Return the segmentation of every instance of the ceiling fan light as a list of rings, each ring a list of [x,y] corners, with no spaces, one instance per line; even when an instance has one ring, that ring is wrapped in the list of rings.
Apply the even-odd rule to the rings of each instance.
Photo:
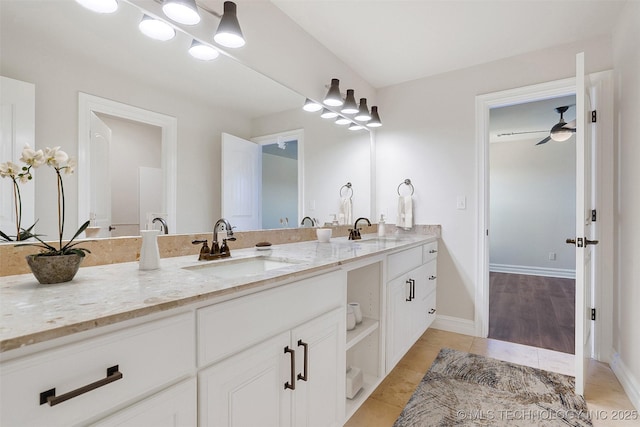
[[[371,109],[371,119],[366,125],[373,128],[376,127],[381,127],[382,125],[379,115],[377,106],[372,106]]]
[[[571,137],[573,133],[569,130],[568,129],[564,130],[565,129],[554,132],[552,131],[550,135],[551,139],[558,142],[562,142],[567,140]]]
[[[347,125],[352,123],[352,121],[342,116],[340,116],[336,119],[335,123],[338,125]]]
[[[193,40],[191,46],[188,51],[194,58],[201,60],[207,61],[216,59],[219,55],[219,52],[211,46],[204,44],[196,40]]]
[[[199,23],[201,19],[197,8],[195,0],[164,0],[162,7],[162,9],[166,16],[179,23],[186,25],[194,25]]]
[[[307,111],[308,112],[316,112],[322,109],[322,105],[308,98],[307,97],[305,103],[303,106],[303,110]]]
[[[224,10],[221,20],[214,36],[216,43],[229,48],[239,48],[245,45],[246,42],[243,36],[237,17],[237,7],[235,3],[230,1],[225,1],[223,6]]]
[[[165,22],[157,19],[152,18],[147,15],[144,15],[139,25],[140,31],[147,36],[156,40],[165,41],[169,40],[175,37],[176,34],[174,28]]]
[[[118,9],[118,5],[117,0],[76,0],[77,3],[90,10],[97,13],[113,13]]]
[[[336,118],[338,115],[339,114],[326,108],[323,108],[323,110],[321,114],[321,118],[327,119]]]
[[[360,98],[360,103],[357,115],[353,118],[358,121],[367,121],[371,119],[366,102],[366,98]]]
[[[339,79],[331,79],[331,84],[327,93],[323,101],[324,104],[326,105],[335,107],[343,105],[344,102],[341,95],[339,87]]]
[[[345,114],[354,114],[358,112],[358,106],[356,102],[353,89],[347,89],[347,93],[341,112]]]

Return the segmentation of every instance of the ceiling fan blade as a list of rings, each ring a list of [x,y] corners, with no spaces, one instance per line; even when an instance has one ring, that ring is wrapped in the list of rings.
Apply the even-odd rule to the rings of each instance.
[[[547,137],[536,144],[537,145],[535,146],[544,144],[551,140],[551,138],[552,137],[548,136]]]

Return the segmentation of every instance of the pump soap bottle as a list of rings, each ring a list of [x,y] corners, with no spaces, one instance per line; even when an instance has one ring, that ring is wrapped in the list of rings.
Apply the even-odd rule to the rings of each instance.
[[[380,237],[384,237],[385,235],[385,225],[384,214],[381,214],[380,217],[377,234]]]

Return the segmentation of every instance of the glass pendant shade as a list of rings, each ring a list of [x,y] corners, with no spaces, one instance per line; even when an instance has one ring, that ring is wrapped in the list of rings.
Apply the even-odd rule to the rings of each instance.
[[[368,127],[381,127],[382,125],[379,115],[377,106],[372,106],[371,109],[371,119],[367,124]]]
[[[354,94],[354,90],[352,89],[348,89],[347,94],[342,107],[341,112],[345,114],[354,114],[358,112],[358,106],[355,99]]]
[[[170,25],[165,22],[150,17],[146,15],[144,15],[139,25],[140,31],[147,36],[156,40],[165,41],[169,40],[175,37],[175,30]]]
[[[214,37],[216,43],[229,48],[238,48],[244,46],[246,42],[243,36],[237,17],[237,8],[235,3],[230,1],[224,1],[224,12]]]
[[[340,92],[339,85],[339,79],[332,79],[330,87],[323,101],[323,103],[329,106],[334,106],[334,107],[343,105],[343,100]]]
[[[77,3],[90,10],[99,13],[113,13],[118,9],[118,5],[117,0],[76,0]]]
[[[311,112],[316,112],[322,109],[322,105],[308,98],[307,97],[305,103],[302,108],[306,111]]]
[[[202,43],[196,40],[193,40],[190,49],[189,47],[189,52],[194,58],[207,61],[215,59],[219,56],[219,52],[212,47]]]
[[[349,130],[354,131],[358,130],[362,130],[363,128],[363,126],[353,123],[349,126]]]
[[[164,0],[162,7],[162,9],[166,16],[175,21],[187,25],[194,25],[199,23],[201,19],[197,8],[195,0]]]
[[[335,122],[338,125],[347,125],[352,123],[352,121],[351,120],[341,116],[337,118]]]
[[[339,114],[326,108],[323,108],[323,110],[321,114],[321,117],[327,119],[336,118],[338,115]]]
[[[360,103],[357,115],[354,118],[359,121],[367,121],[371,119],[366,102],[366,98],[360,98]]]

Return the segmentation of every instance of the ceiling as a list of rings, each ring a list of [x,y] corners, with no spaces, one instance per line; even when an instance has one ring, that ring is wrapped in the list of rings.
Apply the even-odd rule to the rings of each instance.
[[[337,56],[374,87],[379,88],[517,55],[558,45],[609,34],[625,1],[620,0],[410,0],[270,0],[301,27]]]

